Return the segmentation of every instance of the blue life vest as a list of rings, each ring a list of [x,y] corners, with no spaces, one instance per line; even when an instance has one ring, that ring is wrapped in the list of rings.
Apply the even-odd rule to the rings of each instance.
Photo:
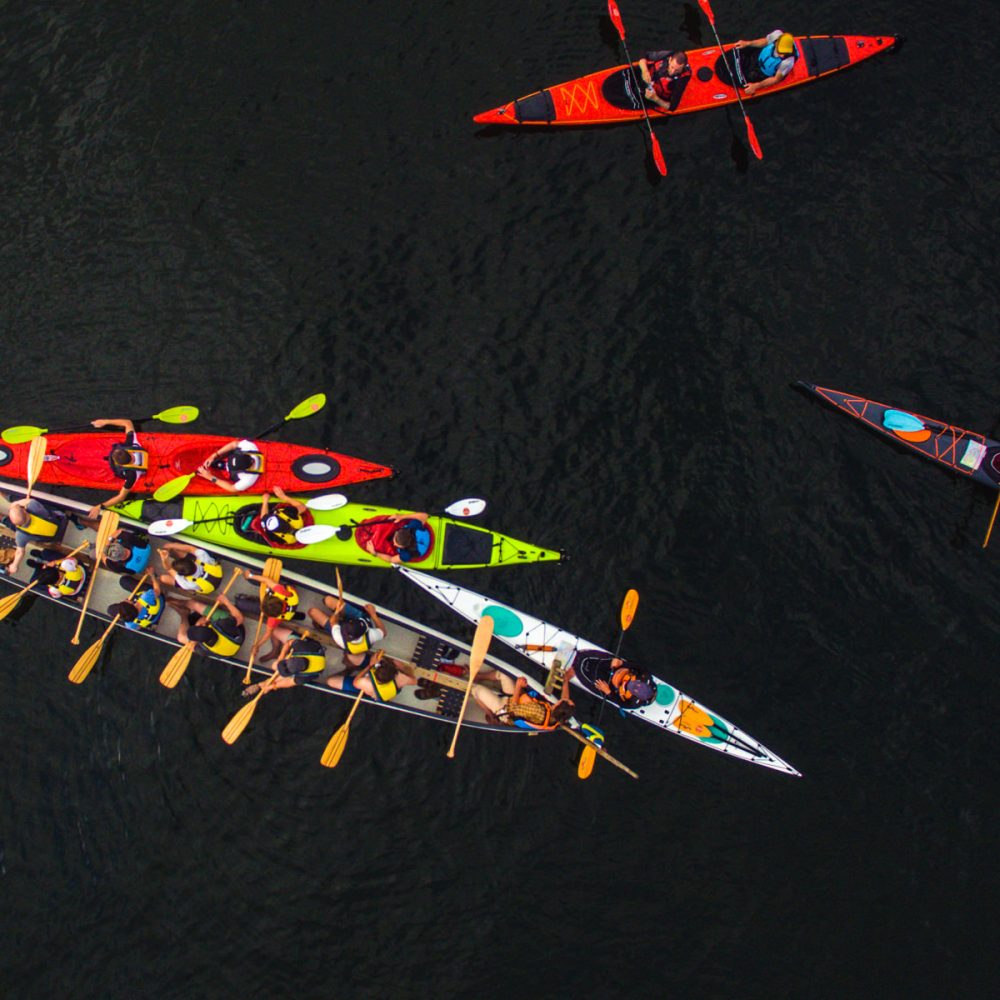
[[[131,573],[139,573],[145,570],[150,560],[151,552],[151,546],[148,545],[144,548],[133,545],[131,552],[131,556],[125,564],[125,571]]]
[[[126,628],[136,630],[147,630],[155,628],[164,610],[164,602],[151,587],[140,595],[134,602],[137,608],[137,615],[134,620],[125,624]]]
[[[767,45],[761,50],[758,59],[760,69],[766,79],[775,75],[784,60],[790,58],[794,61],[797,56],[797,50],[793,49],[793,52],[788,56],[781,56],[776,51],[776,42]]]

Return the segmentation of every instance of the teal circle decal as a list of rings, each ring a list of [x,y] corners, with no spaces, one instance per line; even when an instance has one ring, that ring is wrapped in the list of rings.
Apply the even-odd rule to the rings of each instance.
[[[656,703],[662,705],[672,704],[676,697],[676,693],[674,689],[664,682],[658,680],[657,684]]]
[[[490,616],[494,622],[494,635],[501,637],[515,637],[521,634],[523,627],[521,619],[513,612],[506,608],[498,606],[488,606],[482,611],[482,616]]]

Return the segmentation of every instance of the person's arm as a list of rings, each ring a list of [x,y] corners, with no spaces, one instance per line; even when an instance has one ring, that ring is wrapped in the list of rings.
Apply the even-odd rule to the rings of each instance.
[[[275,485],[274,489],[274,493],[280,500],[293,506],[299,514],[303,514],[308,509],[305,503],[289,496],[280,486]]]
[[[363,605],[365,611],[368,613],[374,627],[385,633],[385,628],[379,617],[376,609],[374,605],[370,603]]]
[[[261,499],[260,516],[262,519],[268,515],[269,511],[269,503],[271,494],[267,492],[262,494]]]
[[[188,554],[195,555],[198,550],[192,545],[184,543],[170,542],[172,543],[166,543],[162,546],[160,551],[166,550],[170,553]]]
[[[26,549],[22,546],[18,546],[15,550],[14,556],[10,563],[6,568],[7,575],[14,575],[17,571],[24,557]]]
[[[244,625],[245,616],[225,594],[218,594],[218,602],[227,609],[231,616],[236,622],[238,626]]]
[[[779,72],[772,76],[761,81],[748,83],[745,87],[745,92],[748,96],[752,96],[759,91],[774,85],[782,80],[788,74]]]
[[[123,502],[130,494],[130,488],[127,486],[123,486],[118,493],[107,500],[97,504],[88,512],[88,516],[94,518],[99,517],[102,509],[112,507],[119,503]]]
[[[767,36],[752,40],[739,40],[733,44],[733,48],[738,49],[747,47],[762,48],[767,44]]]
[[[648,63],[646,58],[640,58],[638,61],[638,65],[642,79],[648,87],[651,87],[653,82],[648,67]]]
[[[573,668],[570,668],[564,675],[562,687],[559,702],[566,702],[571,705],[575,703],[570,696],[571,685],[571,681],[574,674]]]
[[[128,419],[116,418],[111,419],[96,419],[91,421],[91,425],[96,429],[100,429],[108,427],[115,427],[120,428],[126,433],[135,433],[134,422]]]

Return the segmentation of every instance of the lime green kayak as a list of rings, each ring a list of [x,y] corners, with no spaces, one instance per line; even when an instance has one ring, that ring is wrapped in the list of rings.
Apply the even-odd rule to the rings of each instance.
[[[115,507],[122,515],[146,522],[183,519],[194,523],[177,531],[177,537],[204,541],[236,550],[315,561],[389,568],[390,563],[369,552],[365,544],[374,544],[378,551],[390,551],[385,535],[391,527],[390,520],[406,513],[397,509],[351,502],[332,510],[308,510],[305,522],[330,527],[329,537],[305,545],[292,539],[289,545],[272,544],[260,533],[259,498],[242,496],[210,497],[184,497],[163,504],[150,499],[129,502]],[[418,551],[406,563],[422,569],[454,569],[496,567],[538,562],[560,561],[563,552],[538,547],[452,518],[432,515],[419,535]]]

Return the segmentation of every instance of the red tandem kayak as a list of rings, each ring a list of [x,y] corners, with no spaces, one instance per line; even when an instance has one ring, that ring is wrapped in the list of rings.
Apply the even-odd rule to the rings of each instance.
[[[481,124],[539,126],[573,126],[619,123],[643,119],[642,100],[636,93],[632,76],[626,64],[601,71],[536,92],[475,116],[473,120]],[[892,50],[901,41],[896,35],[875,36],[802,36],[795,39],[798,56],[794,68],[783,81],[761,91],[752,98],[740,91],[744,102],[783,91],[853,66],[878,54]],[[734,58],[756,58],[759,49],[734,50],[727,44],[724,57],[718,46],[687,51],[692,73],[676,110],[669,113],[646,101],[646,110],[650,118],[669,117],[735,103],[737,98],[730,71]]]
[[[393,468],[329,451],[281,442],[256,441],[265,462],[263,470],[250,492],[256,494],[272,490],[277,485],[290,492],[311,492],[395,475]],[[125,440],[121,431],[47,435],[46,458],[38,478],[40,483],[101,490],[115,490],[123,484],[113,471],[108,459],[113,446]],[[140,433],[139,442],[149,455],[149,465],[145,475],[138,478],[132,493],[151,493],[170,480],[192,472],[216,449],[235,439],[231,437],[182,433]],[[30,443],[8,444],[0,442],[0,474],[13,479],[25,480]],[[196,475],[184,492],[201,495],[225,495],[226,491]]]

